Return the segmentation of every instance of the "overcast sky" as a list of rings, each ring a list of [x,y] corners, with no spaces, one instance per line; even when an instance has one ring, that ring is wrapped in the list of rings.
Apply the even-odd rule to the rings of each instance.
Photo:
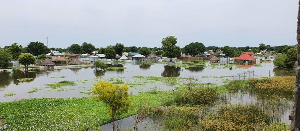
[[[132,46],[161,47],[161,41],[164,37],[171,36],[177,37],[179,47],[182,47],[192,42],[201,42],[206,46],[222,46],[226,45],[233,46],[258,46],[261,42],[272,46],[285,44],[290,45],[296,44],[296,33],[298,5],[298,0],[147,0],[46,0],[0,0],[0,47],[14,43],[18,43],[25,46],[32,41],[39,41],[46,44],[46,37],[49,37],[49,47],[60,47],[65,48],[75,43],[81,44],[84,42],[93,43],[97,48],[122,43],[126,46]]]

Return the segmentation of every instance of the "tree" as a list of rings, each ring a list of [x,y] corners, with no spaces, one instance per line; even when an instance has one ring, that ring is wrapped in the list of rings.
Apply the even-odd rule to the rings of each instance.
[[[107,59],[115,59],[116,55],[116,53],[113,47],[111,46],[107,46],[106,50],[105,55]]]
[[[11,55],[12,55],[12,59],[15,60],[17,60],[19,56],[22,52],[22,46],[17,44],[18,43],[13,43],[8,49]]]
[[[150,53],[151,55],[151,50],[150,49],[146,47],[142,47],[139,51],[139,53],[146,56],[147,57]]]
[[[106,49],[104,48],[100,48],[98,51],[98,53],[103,54],[105,54],[106,53]]]
[[[81,51],[84,53],[86,53],[91,54],[94,50],[95,52],[96,47],[95,49],[95,46],[90,43],[84,42],[81,47]]]
[[[33,55],[29,53],[24,53],[26,54],[21,54],[19,57],[19,63],[25,66],[25,71],[29,70],[28,69],[28,67],[30,64],[34,64],[35,63],[35,59]]]
[[[117,54],[121,56],[123,52],[124,46],[122,43],[116,43],[116,46],[115,44],[114,49],[116,53]]]
[[[261,43],[260,45],[259,43],[259,50],[261,50],[262,51],[267,49],[267,46],[265,44]]]
[[[296,51],[297,52],[295,47],[293,47],[289,49],[285,55],[285,53],[277,55],[274,60],[273,62],[275,66],[279,67],[280,68],[288,68],[290,69],[294,67],[295,63],[297,60],[297,55]]]
[[[95,61],[93,65],[96,70],[100,69],[101,70],[105,70],[107,67],[107,65],[101,61],[99,60],[100,61]]]
[[[183,48],[185,54],[189,54],[193,56],[201,54],[203,54],[203,53],[205,50],[205,45],[204,47],[203,43],[195,42],[194,42],[190,43],[191,44],[185,46],[184,49]]]
[[[9,61],[10,63],[11,58],[10,54],[5,50],[4,49],[0,49],[0,68],[7,68],[9,65]]]
[[[286,63],[286,67],[289,68],[293,68],[295,64],[295,63],[297,60],[297,51],[295,46],[294,46],[288,50],[286,55],[287,55]]]
[[[291,114],[292,121],[291,126],[291,130],[296,131],[300,130],[300,49],[299,51],[300,47],[300,0],[299,1],[298,10],[298,14],[297,31],[297,59],[296,76],[296,80],[294,88],[294,101],[295,101],[294,105],[294,109],[292,113]]]
[[[81,46],[78,44],[72,44],[71,46],[67,48],[68,51],[75,54],[79,54],[83,51],[81,51]]]
[[[232,57],[234,55],[234,51],[231,47],[227,46],[224,46],[222,49],[222,50],[226,57],[227,56]]]
[[[285,54],[280,54],[276,56],[273,62],[275,66],[279,67],[280,68],[285,68],[286,67],[285,62],[286,58],[287,60],[287,55]]]
[[[128,97],[130,96],[128,92],[129,87],[126,82],[124,85],[113,84],[109,82],[105,82],[101,80],[100,79],[99,83],[95,84],[92,92],[95,96],[94,97],[96,101],[101,101],[105,103],[105,104],[109,106],[109,108],[107,111],[109,115],[111,115],[113,123],[113,130],[115,131],[115,121],[117,117],[123,113],[129,112],[128,111],[128,109],[130,105],[131,99]]]
[[[165,56],[170,58],[179,57],[181,53],[181,50],[179,46],[176,46],[177,40],[177,38],[173,36],[169,36],[167,37],[162,39],[162,49],[164,53],[162,54]]]
[[[34,55],[35,56],[37,56],[43,54],[49,53],[51,51],[48,49],[49,48],[45,46],[44,43],[38,42],[39,41],[35,42],[30,42],[30,44],[28,45],[26,49],[28,53],[30,53]]]

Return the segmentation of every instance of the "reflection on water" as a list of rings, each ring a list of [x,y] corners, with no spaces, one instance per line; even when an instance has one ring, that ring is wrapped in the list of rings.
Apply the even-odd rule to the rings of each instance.
[[[80,68],[68,68],[71,70],[75,73],[76,73],[80,70],[82,69]]]
[[[199,72],[203,70],[205,68],[203,67],[190,67],[186,69],[192,72]]]
[[[164,70],[161,75],[161,76],[166,77],[176,77],[180,76],[180,72],[181,68],[180,67],[170,66],[164,66]]]
[[[33,79],[29,79],[25,82],[32,82],[36,77],[36,75],[38,71],[28,71],[24,72],[19,70],[13,70],[13,72],[12,76],[14,84],[18,85],[20,83],[20,79],[25,78],[31,78]]]
[[[142,69],[146,70],[150,68],[151,66],[151,64],[141,64],[140,67],[140,69]]]
[[[288,69],[290,70],[278,68],[274,68],[273,71],[276,77],[277,76],[295,76],[296,74],[295,70],[293,69]]]
[[[149,118],[146,118],[141,121],[138,123],[136,123],[136,121],[135,116],[131,116],[120,120],[118,120],[116,122],[118,125],[118,129],[122,130],[123,131],[127,130],[129,131],[134,129],[134,126],[136,126],[138,131],[147,131],[162,130],[163,128],[159,123]],[[113,127],[112,123],[107,123],[109,124],[102,125],[100,129],[102,130],[100,131],[111,131]],[[138,125],[135,125],[136,124]]]
[[[105,75],[105,71],[95,70],[94,69],[94,73],[96,77],[101,77]]]
[[[284,122],[288,124],[290,123],[290,120],[288,118],[293,106],[293,102],[289,100],[285,99],[258,99],[256,94],[246,91],[240,92],[239,90],[239,92],[231,94],[232,93],[227,93],[221,96],[226,99],[228,105],[254,105],[259,107],[260,108],[270,116],[271,116],[270,120],[272,121],[270,122]],[[219,106],[225,106],[223,105],[216,105]]]
[[[0,87],[4,87],[8,86],[11,82],[12,79],[11,78],[10,72],[4,71],[5,72],[0,72]]]

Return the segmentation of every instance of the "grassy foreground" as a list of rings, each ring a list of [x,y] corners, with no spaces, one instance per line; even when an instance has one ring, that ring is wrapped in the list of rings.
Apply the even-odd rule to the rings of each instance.
[[[54,98],[32,99],[23,100],[19,101],[11,102],[0,103],[0,120],[3,123],[0,126],[0,130],[66,130],[85,130],[93,128],[97,128],[102,125],[111,121],[111,118],[106,113],[107,106],[101,102],[97,102],[91,97],[84,97],[82,98],[74,98],[66,99]],[[143,93],[139,95],[133,96],[133,105],[128,113],[122,115],[121,117],[123,118],[137,113],[141,103],[150,106],[157,106],[162,105],[171,98],[171,92],[159,92],[155,93]]]

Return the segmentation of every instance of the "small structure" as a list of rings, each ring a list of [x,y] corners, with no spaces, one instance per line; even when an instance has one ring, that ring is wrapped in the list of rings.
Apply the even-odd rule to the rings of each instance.
[[[121,55],[123,56],[119,59],[122,60],[127,60],[128,59],[125,55]]]
[[[253,57],[246,53],[245,53],[240,56],[236,58],[235,57],[235,62],[236,64],[240,64],[251,65],[256,64],[256,58]]]
[[[211,63],[218,63],[220,60],[221,59],[215,56],[212,56],[212,58],[210,60]]]
[[[121,57],[121,55],[120,57],[117,53],[115,56],[116,59],[120,59]]]
[[[68,60],[67,60],[63,57],[57,57],[53,59],[52,58],[52,62],[56,63],[54,64],[57,65],[68,65]]]
[[[143,55],[139,54],[131,57],[133,58],[132,59],[137,61],[141,61],[146,57]]]
[[[36,64],[39,66],[44,66],[45,69],[54,69],[55,63],[53,62],[49,59],[45,59],[45,60],[39,63]]]
[[[106,58],[105,54],[95,54],[101,59]]]
[[[72,65],[80,65],[82,63],[77,59],[73,59],[67,64]]]

